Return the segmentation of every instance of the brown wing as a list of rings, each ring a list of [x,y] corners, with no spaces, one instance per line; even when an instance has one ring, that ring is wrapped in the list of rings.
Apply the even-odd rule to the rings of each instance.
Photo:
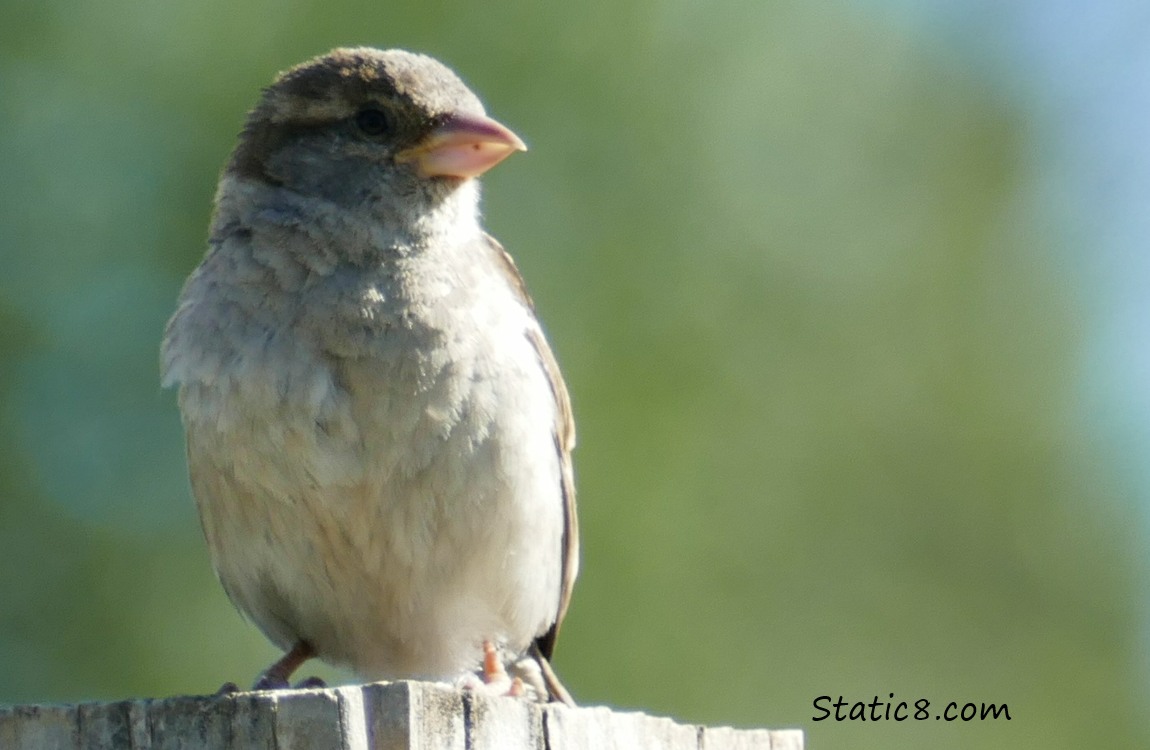
[[[557,409],[557,418],[554,436],[561,469],[561,490],[565,514],[562,569],[562,579],[559,603],[555,623],[539,640],[540,651],[549,659],[552,654],[560,625],[567,612],[578,571],[579,542],[573,469],[571,454],[575,444],[574,422],[568,393],[555,359],[541,331],[537,327],[528,331],[528,338],[532,342],[549,378]]]
[[[578,570],[579,543],[575,491],[571,453],[575,445],[575,429],[569,395],[554,356],[537,323],[527,330],[525,335],[532,344],[547,375],[556,404],[556,422],[553,434],[561,471],[561,492],[565,513],[561,586],[556,617],[551,627],[536,639],[536,645],[543,657],[550,660],[561,623],[567,611]],[[485,236],[511,286],[533,312],[534,307],[523,280],[512,258],[495,239]]]

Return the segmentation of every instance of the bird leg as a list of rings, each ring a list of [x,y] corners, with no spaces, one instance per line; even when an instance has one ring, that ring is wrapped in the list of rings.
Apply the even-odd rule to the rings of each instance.
[[[510,678],[503,664],[498,650],[490,640],[484,640],[483,645],[484,655],[482,676],[484,684],[497,691],[507,684],[504,695],[518,697],[524,695],[524,683],[518,676],[513,679]]]
[[[507,672],[498,649],[491,640],[484,640],[482,645],[484,654],[481,669],[476,673],[467,673],[455,684],[459,687],[488,695],[520,697],[526,695],[527,690],[522,679],[517,676],[513,678]]]
[[[289,679],[298,667],[315,655],[314,649],[308,642],[300,640],[285,655],[266,669],[259,677],[253,686],[253,690],[267,690],[284,689],[290,687]]]

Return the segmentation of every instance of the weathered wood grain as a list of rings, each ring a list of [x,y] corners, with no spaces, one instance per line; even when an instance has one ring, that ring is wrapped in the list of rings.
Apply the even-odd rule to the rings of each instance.
[[[102,703],[0,707],[0,750],[651,750],[803,750],[801,731],[739,730],[723,727],[702,727],[638,713],[613,711],[602,707],[574,708],[558,705],[542,706],[511,698],[492,697],[431,683],[401,681],[336,688],[243,693],[219,696],[179,697]]]

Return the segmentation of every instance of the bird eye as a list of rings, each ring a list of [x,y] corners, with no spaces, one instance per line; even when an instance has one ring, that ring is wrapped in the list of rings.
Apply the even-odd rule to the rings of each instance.
[[[365,134],[371,136],[378,136],[390,131],[390,120],[388,116],[384,111],[374,108],[362,109],[357,114],[355,120],[357,127]]]

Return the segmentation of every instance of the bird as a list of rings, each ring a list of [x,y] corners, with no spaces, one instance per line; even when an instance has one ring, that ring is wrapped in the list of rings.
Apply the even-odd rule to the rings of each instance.
[[[422,679],[570,704],[574,702],[549,664],[579,569],[579,545],[572,460],[575,434],[569,393],[515,262],[480,223],[478,176],[526,146],[510,129],[488,116],[480,100],[450,68],[430,56],[398,49],[338,48],[279,73],[251,109],[219,178],[205,256],[185,282],[161,345],[161,383],[178,389],[190,483],[214,570],[231,602],[285,654],[258,676],[255,689],[284,688],[298,667],[312,657],[349,670],[365,680]]]

